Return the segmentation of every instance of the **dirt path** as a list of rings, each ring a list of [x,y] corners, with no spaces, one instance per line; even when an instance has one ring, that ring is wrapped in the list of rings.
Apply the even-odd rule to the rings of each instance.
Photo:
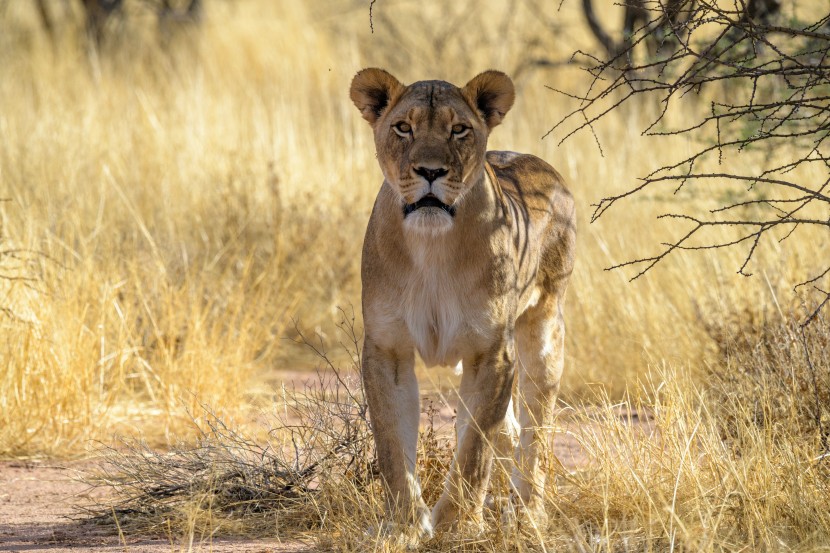
[[[74,468],[89,468],[90,460],[82,463],[69,464],[66,469],[36,463],[0,462],[0,551],[60,553],[64,552],[95,551],[100,552],[111,551],[145,553],[156,553],[176,551],[211,551],[219,553],[292,553],[314,550],[313,545],[296,542],[281,542],[277,540],[242,540],[216,539],[211,542],[189,544],[164,540],[145,540],[126,537],[123,541],[112,529],[69,519],[74,513],[73,506],[84,500],[86,485],[73,480]],[[584,464],[585,460],[575,439],[569,434],[557,434],[555,453],[564,467],[572,469]]]
[[[103,528],[87,523],[70,520],[74,505],[83,498],[86,486],[73,480],[72,463],[69,470],[37,464],[24,464],[17,462],[1,462],[0,467],[0,551],[21,552],[77,553],[81,551],[155,553],[177,551],[210,551],[220,553],[293,553],[313,550],[311,546],[296,541],[215,539],[209,542],[188,544],[161,540],[122,539],[109,528]]]

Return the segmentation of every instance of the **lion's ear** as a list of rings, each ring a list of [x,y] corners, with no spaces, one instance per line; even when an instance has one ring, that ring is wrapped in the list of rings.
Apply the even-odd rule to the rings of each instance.
[[[489,70],[476,76],[462,89],[462,93],[471,106],[481,112],[487,125],[491,129],[502,122],[503,118],[512,106],[515,98],[514,86],[512,80],[505,74],[499,71]]]
[[[360,71],[355,75],[350,88],[350,97],[365,119],[373,126],[383,111],[403,90],[404,86],[393,76],[385,70],[376,68],[368,68]]]

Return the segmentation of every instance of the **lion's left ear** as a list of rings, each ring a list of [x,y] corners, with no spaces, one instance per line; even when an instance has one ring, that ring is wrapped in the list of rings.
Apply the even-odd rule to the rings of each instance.
[[[473,78],[462,90],[462,94],[471,106],[481,112],[487,125],[491,129],[501,123],[504,117],[512,106],[515,98],[515,90],[511,79],[505,74],[498,71],[490,70],[482,73]]]

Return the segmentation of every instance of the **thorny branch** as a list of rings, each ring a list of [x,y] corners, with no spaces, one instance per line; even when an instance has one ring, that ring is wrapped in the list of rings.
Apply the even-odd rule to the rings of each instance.
[[[772,240],[815,239],[816,234],[825,237],[816,247],[817,260],[823,267],[816,276],[805,275],[796,289],[810,290],[815,308],[806,321],[811,321],[830,300],[830,254],[830,45],[830,11],[813,21],[784,21],[779,0],[736,0],[727,3],[710,0],[623,0],[625,15],[621,40],[601,28],[590,0],[582,0],[588,26],[605,52],[604,58],[578,50],[573,56],[585,65],[592,78],[585,94],[566,93],[580,103],[544,136],[571,125],[559,143],[580,131],[594,132],[592,125],[634,98],[656,99],[662,107],[641,133],[646,136],[689,136],[699,145],[692,155],[654,170],[625,192],[603,198],[593,206],[592,222],[620,201],[671,185],[670,192],[700,193],[704,182],[722,191],[720,205],[704,214],[672,212],[660,216],[688,223],[689,227],[655,254],[617,264],[608,269],[631,266],[638,271],[631,280],[638,278],[675,251],[743,247],[743,261],[737,272],[748,277],[752,261]],[[673,128],[666,118],[670,105],[691,97],[705,98],[709,105],[692,124]],[[729,170],[737,154],[748,156],[759,169],[747,174]]]

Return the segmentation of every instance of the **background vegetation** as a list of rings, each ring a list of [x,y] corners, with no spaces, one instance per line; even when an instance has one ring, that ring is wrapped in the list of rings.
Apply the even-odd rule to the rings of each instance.
[[[677,233],[673,221],[655,217],[669,210],[714,208],[742,194],[743,188],[712,184],[681,190],[655,187],[590,224],[593,203],[628,190],[638,177],[695,151],[705,136],[641,136],[641,131],[662,109],[655,101],[630,102],[561,144],[566,129],[541,137],[581,102],[550,90],[583,91],[591,77],[567,60],[575,50],[597,50],[577,2],[566,0],[560,8],[536,1],[375,2],[371,32],[366,2],[240,0],[208,3],[201,26],[161,32],[145,3],[129,3],[128,18],[113,22],[100,47],[91,49],[76,11],[57,1],[51,37],[30,3],[0,3],[0,302],[0,456],[12,458],[88,455],[91,440],[109,441],[114,434],[143,437],[157,447],[203,438],[202,404],[246,429],[265,412],[285,408],[284,371],[311,371],[320,359],[294,343],[300,332],[337,344],[336,323],[360,301],[359,262],[363,231],[381,178],[369,129],[347,97],[352,75],[363,66],[384,66],[404,82],[435,77],[462,84],[480,70],[499,67],[515,77],[517,104],[491,138],[490,148],[529,152],[548,160],[566,176],[579,208],[579,255],[567,302],[566,376],[560,402],[587,430],[580,437],[593,463],[591,470],[560,474],[560,495],[552,494],[548,546],[587,550],[673,550],[812,549],[830,541],[830,484],[823,430],[830,426],[826,319],[818,317],[804,345],[796,326],[811,306],[791,288],[826,265],[827,233],[805,228],[798,242],[780,243],[771,235],[751,261],[752,279],[738,274],[745,251],[680,252],[632,283],[626,270],[606,271],[607,267],[652,254]],[[323,526],[358,550],[365,520],[347,519],[342,513],[376,512],[376,497],[356,489],[336,500],[359,508],[342,509]],[[652,413],[659,440],[641,441],[619,420],[618,404]],[[665,115],[679,126],[709,112],[713,86]],[[455,383],[449,370],[421,371],[424,389],[450,393]],[[785,7],[785,17],[809,19],[816,3],[794,2]],[[754,172],[760,157],[746,154],[731,159],[735,172]],[[468,547],[498,549],[512,540],[492,536]],[[790,178],[819,178],[822,168],[798,167]],[[622,12],[616,7],[598,14],[610,27]],[[733,230],[717,227],[714,240],[729,241]],[[350,359],[333,351],[334,364]]]

